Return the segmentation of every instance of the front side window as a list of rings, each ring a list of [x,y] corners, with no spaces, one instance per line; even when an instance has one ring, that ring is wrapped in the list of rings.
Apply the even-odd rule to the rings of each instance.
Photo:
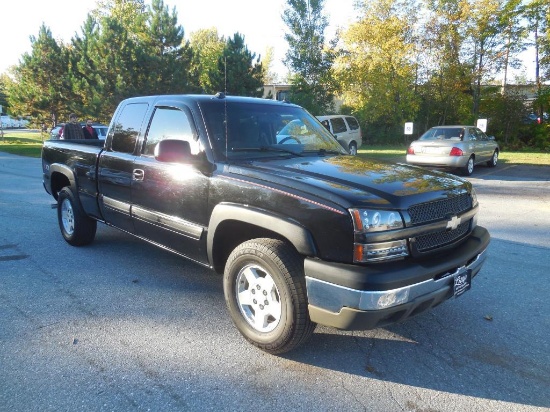
[[[199,143],[194,132],[194,129],[187,113],[183,110],[169,107],[157,107],[154,112],[144,145],[142,153],[149,156],[154,156],[155,147],[161,140],[170,139],[183,140],[189,142],[192,154],[198,154],[199,150]]]
[[[477,128],[475,130],[477,137],[477,139],[482,141],[487,140],[488,140],[487,135],[481,130]]]

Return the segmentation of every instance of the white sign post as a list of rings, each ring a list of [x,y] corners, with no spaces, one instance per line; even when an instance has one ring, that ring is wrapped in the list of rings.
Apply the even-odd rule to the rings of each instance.
[[[405,125],[404,130],[404,134],[407,135],[412,135],[413,133],[413,123],[411,122],[406,122]]]
[[[478,119],[477,122],[476,126],[485,133],[487,128],[487,119]]]

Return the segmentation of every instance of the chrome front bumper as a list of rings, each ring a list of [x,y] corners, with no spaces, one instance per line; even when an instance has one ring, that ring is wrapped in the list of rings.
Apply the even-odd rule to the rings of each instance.
[[[378,291],[353,289],[314,278],[306,276],[306,281],[309,304],[310,319],[314,322],[343,329],[370,329],[404,320],[409,317],[435,306],[453,296],[454,284],[456,278],[470,270],[471,278],[476,276],[486,259],[487,253],[484,249],[466,265],[451,270],[436,279],[432,279],[391,290]]]

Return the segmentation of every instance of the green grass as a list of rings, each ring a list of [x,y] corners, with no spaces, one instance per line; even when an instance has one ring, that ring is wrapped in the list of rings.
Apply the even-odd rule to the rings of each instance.
[[[42,135],[38,132],[24,131],[13,132],[4,130],[4,137],[0,137],[0,151],[18,155],[39,158],[41,155],[41,151],[43,139],[47,139],[48,135]]]
[[[6,152],[19,155],[39,158],[41,154],[41,150],[43,139],[48,139],[49,135],[42,135],[38,132],[26,131],[13,132],[8,130],[4,132],[4,137],[0,139],[0,151]],[[370,145],[364,144],[358,152],[359,157],[383,160],[393,162],[405,162],[406,146],[398,146]],[[504,150],[500,152],[499,162],[506,164],[522,164],[544,166],[550,166],[550,153],[543,153],[525,150],[510,152]]]

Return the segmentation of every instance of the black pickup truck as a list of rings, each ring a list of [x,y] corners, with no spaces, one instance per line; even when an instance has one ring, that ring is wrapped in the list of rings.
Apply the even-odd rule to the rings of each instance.
[[[106,141],[45,141],[42,152],[43,182],[46,191],[56,199],[60,231],[67,242],[77,247],[94,241],[98,221],[119,229],[192,260],[223,275],[223,287],[228,310],[237,328],[248,341],[271,354],[287,352],[308,340],[317,323],[343,329],[371,329],[404,320],[465,292],[485,260],[490,237],[486,229],[477,225],[478,200],[470,183],[460,177],[402,164],[385,164],[350,155],[319,122],[303,108],[291,103],[218,94],[214,96],[198,95],[169,95],[130,98],[120,103],[111,121]]]

